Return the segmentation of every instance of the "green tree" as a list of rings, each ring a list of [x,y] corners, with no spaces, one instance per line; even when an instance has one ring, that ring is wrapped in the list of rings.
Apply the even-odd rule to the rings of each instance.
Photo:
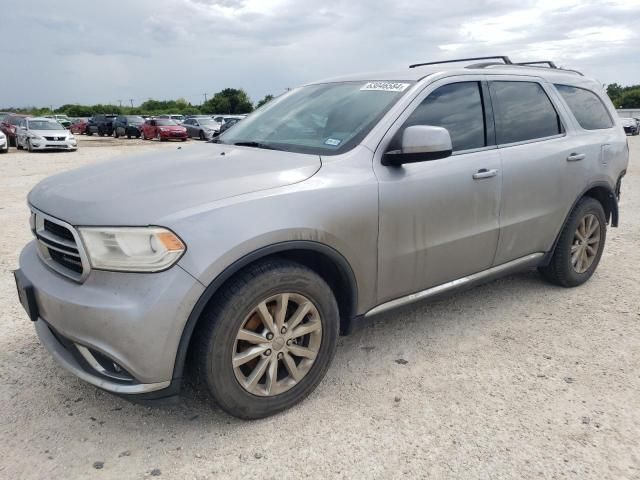
[[[226,88],[219,92],[201,106],[201,111],[209,113],[230,114],[239,114],[250,113],[253,109],[253,105],[246,92],[242,89]]]
[[[274,96],[270,94],[268,94],[261,100],[256,104],[256,108],[260,108],[260,107],[274,99]]]
[[[617,108],[640,108],[640,86],[636,87],[637,88],[626,89],[620,96],[614,104]]]
[[[612,101],[615,99],[619,98],[623,91],[623,87],[617,83],[608,84],[606,90],[608,95]]]

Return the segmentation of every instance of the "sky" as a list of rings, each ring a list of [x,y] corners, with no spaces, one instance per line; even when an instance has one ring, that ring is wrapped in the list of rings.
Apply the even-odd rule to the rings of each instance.
[[[349,73],[399,69],[412,63],[470,56],[507,55],[514,61],[550,59],[565,67],[578,69],[604,83],[640,84],[640,0],[437,0],[198,0],[63,0],[23,0],[1,3],[0,14],[0,107],[44,106],[77,103],[139,104],[150,97],[158,100],[184,98],[195,105],[226,87],[244,88],[253,100],[311,81]]]

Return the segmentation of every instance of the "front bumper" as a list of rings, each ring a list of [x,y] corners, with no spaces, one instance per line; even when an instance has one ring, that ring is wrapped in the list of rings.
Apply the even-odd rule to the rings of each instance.
[[[9,139],[3,138],[1,139],[0,140],[0,150],[8,150],[9,147],[8,140]]]
[[[45,265],[38,256],[35,242],[30,242],[20,255],[20,275],[33,286],[33,294],[37,308],[36,329],[42,343],[57,361],[73,374],[102,389],[121,395],[138,395],[167,389],[175,379],[173,371],[178,346],[187,318],[205,288],[178,265],[163,272],[150,274],[110,272],[93,270],[82,284],[60,275]],[[112,371],[105,371],[101,366],[114,361],[124,374],[115,379]]]
[[[164,132],[160,131],[160,137],[163,139],[186,139],[188,136],[187,132]]]
[[[30,143],[33,150],[77,150],[77,142],[67,141],[61,141],[42,139],[30,139]]]

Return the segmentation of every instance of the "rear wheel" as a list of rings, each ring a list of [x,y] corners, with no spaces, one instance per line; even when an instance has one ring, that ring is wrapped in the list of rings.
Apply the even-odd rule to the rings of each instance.
[[[205,312],[197,333],[195,350],[200,378],[218,404],[227,412],[237,417],[249,419],[266,417],[288,408],[301,401],[312,392],[323,378],[335,353],[338,334],[339,315],[335,297],[326,282],[314,272],[297,263],[281,260],[271,260],[250,267],[229,282],[216,296]]]
[[[600,202],[590,197],[584,197],[575,207],[562,231],[549,264],[539,269],[545,278],[552,283],[566,287],[573,287],[583,284],[592,276],[598,265],[605,245],[607,220],[604,210]]]

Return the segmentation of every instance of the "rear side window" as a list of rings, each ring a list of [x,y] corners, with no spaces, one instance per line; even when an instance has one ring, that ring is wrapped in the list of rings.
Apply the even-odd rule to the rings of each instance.
[[[581,88],[565,85],[556,84],[555,86],[571,110],[579,124],[582,128],[588,130],[606,129],[613,127],[613,122],[605,106],[602,101],[594,92]]]
[[[558,114],[546,93],[540,84],[533,82],[499,81],[494,81],[489,83],[495,114],[497,144],[506,144],[544,138],[560,134],[564,131]]]
[[[460,82],[443,86],[430,93],[414,111],[404,124],[401,132],[407,127],[417,125],[425,125],[442,127],[447,129],[451,136],[453,151],[458,151],[486,147],[486,138],[483,106],[479,82]]]

